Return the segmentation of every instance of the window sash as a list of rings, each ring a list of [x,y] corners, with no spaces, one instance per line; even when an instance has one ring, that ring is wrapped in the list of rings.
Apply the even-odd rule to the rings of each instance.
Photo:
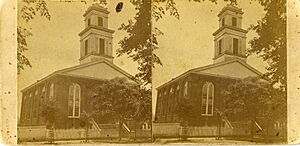
[[[73,84],[69,87],[69,91],[68,108],[68,117],[71,118],[79,118],[80,116],[80,107],[81,93],[81,89],[79,85],[77,84]]]
[[[222,53],[222,39],[220,39],[218,43],[218,47],[219,51],[218,49],[219,53],[218,51],[219,55]]]
[[[88,26],[92,25],[91,24],[91,19],[89,17],[88,22]]]
[[[238,54],[238,39],[234,38],[233,39],[233,54]]]
[[[213,108],[214,92],[214,87],[212,83],[206,83],[203,85],[202,92],[202,96],[201,111],[201,115],[206,116],[212,116],[213,114]]]
[[[89,45],[88,42],[89,44],[88,40],[89,39],[85,40],[85,44],[84,53],[86,55],[89,53],[88,50]]]
[[[103,18],[102,17],[98,17],[98,26],[103,26]]]
[[[53,98],[54,94],[54,86],[53,82],[50,86],[50,90],[49,97],[50,99]]]
[[[104,55],[105,53],[105,40],[101,38],[99,38],[99,53],[100,55]]]
[[[236,17],[232,17],[232,26],[235,26],[236,28],[237,24],[237,18]]]
[[[186,99],[188,92],[188,82],[185,82],[184,87],[184,96]]]

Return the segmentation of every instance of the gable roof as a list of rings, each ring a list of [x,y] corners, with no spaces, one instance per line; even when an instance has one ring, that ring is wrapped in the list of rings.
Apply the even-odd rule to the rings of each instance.
[[[263,74],[245,62],[239,59],[233,59],[227,61],[216,63],[204,66],[191,69],[180,75],[165,83],[156,88],[159,89],[179,79],[188,75],[189,74],[193,73],[201,75],[207,75],[221,77],[226,78],[237,79],[241,79],[243,78],[224,74],[220,73],[222,72],[214,71],[214,70],[225,66],[228,65],[235,63],[239,65],[241,67],[248,70],[257,76],[263,77]]]
[[[85,75],[79,74],[74,71],[76,71],[96,66],[100,64],[104,64],[106,65],[115,71],[123,75],[129,79],[139,84],[141,83],[135,79],[134,76],[131,75],[119,67],[108,61],[104,59],[100,59],[102,60],[87,63],[78,65],[71,67],[59,70],[56,71],[41,79],[27,87],[21,90],[21,92],[30,88],[52,77],[58,75],[63,75],[76,77],[93,79],[95,80],[99,79],[103,79],[103,78],[95,76],[90,76],[89,74]]]

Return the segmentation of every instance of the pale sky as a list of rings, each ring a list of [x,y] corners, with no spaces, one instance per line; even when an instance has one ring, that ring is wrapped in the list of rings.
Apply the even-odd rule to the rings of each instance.
[[[175,77],[193,68],[199,67],[213,63],[214,44],[212,35],[219,27],[218,17],[217,16],[220,10],[227,4],[220,0],[217,5],[208,1],[201,3],[191,2],[179,0],[176,0],[177,8],[179,12],[180,16],[179,20],[171,16],[166,15],[154,25],[161,29],[164,34],[158,38],[160,49],[156,53],[160,58],[164,66],[157,66],[153,71],[153,93],[152,91],[153,114],[155,113],[156,103],[156,88]],[[243,22],[242,27],[245,29],[249,28],[250,24],[256,24],[257,20],[261,19],[264,15],[263,8],[256,2],[249,3],[251,0],[238,0],[238,7],[242,8],[244,12],[243,17]],[[256,56],[250,56],[246,62],[263,73],[264,73],[266,64],[263,62]],[[247,33],[247,42],[255,36],[255,32],[251,31]],[[251,46],[247,45],[247,49]]]
[[[77,65],[79,64],[78,58],[79,60],[80,39],[78,35],[84,28],[84,19],[83,14],[92,3],[85,4],[79,1],[80,0],[73,2],[47,1],[48,8],[51,15],[51,20],[49,21],[44,17],[38,16],[28,23],[24,23],[22,20],[17,22],[20,25],[25,25],[32,30],[33,36],[28,39],[28,44],[29,50],[25,53],[32,65],[32,68],[26,67],[18,77],[18,97],[20,101],[21,95],[20,89],[21,90],[57,70]],[[115,31],[113,41],[113,52],[119,47],[118,42],[126,36],[126,32],[117,30],[118,27],[123,23],[128,22],[128,19],[135,17],[135,7],[127,1],[124,1],[122,12],[116,13],[115,8],[119,1],[120,0],[108,0],[108,4],[107,7],[110,12],[109,17],[109,28]],[[129,73],[133,75],[137,73],[137,65],[125,56],[123,57],[114,58],[114,63]],[[18,110],[20,107],[21,102],[18,102]],[[115,52],[114,55],[116,57]]]

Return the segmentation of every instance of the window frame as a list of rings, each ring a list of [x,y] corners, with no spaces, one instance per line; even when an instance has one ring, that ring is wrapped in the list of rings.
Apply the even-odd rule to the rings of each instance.
[[[232,26],[237,27],[237,18],[236,17],[232,17]]]
[[[188,82],[187,80],[184,84],[183,97],[186,98],[188,97]]]
[[[54,83],[51,83],[49,90],[49,99],[53,99],[54,97]]]
[[[103,17],[98,16],[98,26],[102,26],[103,27]],[[102,20],[100,21],[100,20]],[[101,23],[100,22],[101,22]]]
[[[89,39],[86,39],[84,42],[84,54],[85,56],[89,54]]]
[[[205,82],[205,85],[204,83],[202,87],[201,100],[201,116],[213,116],[214,102],[214,98],[215,94],[214,85],[212,82]],[[209,102],[209,98],[210,92],[209,94],[210,89],[210,87],[212,91],[211,96],[212,100],[211,98],[211,113],[207,113],[209,112],[209,108],[208,110],[210,104]],[[206,101],[205,105],[204,103],[203,105],[203,99],[207,100]],[[205,112],[203,112],[203,106],[205,106]],[[206,91],[206,93],[205,95],[203,91]]]
[[[89,27],[91,24],[91,18],[88,18],[88,22],[87,23]]]
[[[105,55],[105,39],[102,38],[98,38],[98,49],[99,49],[99,53],[100,55]],[[103,40],[103,46],[101,45],[101,41]],[[102,48],[103,47],[103,48]]]
[[[221,55],[222,53],[222,42],[223,42],[221,38],[219,41],[218,39],[218,55]]]
[[[232,38],[232,53],[235,55],[239,54],[239,39],[237,38]],[[235,49],[235,42],[236,40],[236,45],[237,45]]]
[[[69,87],[68,93],[68,118],[80,118],[81,104],[81,89],[80,85],[76,83],[72,83]],[[76,115],[76,110],[75,112],[76,104],[76,94],[78,88],[78,115]],[[69,109],[70,111],[70,104],[69,106],[70,99],[71,99],[73,100],[71,100],[72,102],[72,115],[69,114],[70,113]],[[72,92],[72,97],[73,98],[70,98],[71,88],[72,88],[73,92],[72,90],[73,94]]]

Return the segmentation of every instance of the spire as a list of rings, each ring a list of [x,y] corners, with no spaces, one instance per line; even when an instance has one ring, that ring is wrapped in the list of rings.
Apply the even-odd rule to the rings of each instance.
[[[227,4],[220,12],[218,15],[219,19],[219,28],[214,34],[213,32],[214,40],[214,45],[215,43],[214,52],[215,50],[213,61],[214,59],[214,63],[216,63],[233,59],[237,58],[242,60],[246,62],[246,36],[247,30],[242,29],[242,17],[243,13],[242,9],[239,8],[231,3],[232,4]]]
[[[98,4],[92,4],[83,15],[85,19],[85,29],[83,30],[79,33],[81,46],[80,47],[80,64],[86,63],[99,60],[101,59],[105,59],[111,62],[113,62],[112,50],[112,39],[113,39],[112,35],[114,31],[108,28],[108,17],[109,11],[105,8]]]

